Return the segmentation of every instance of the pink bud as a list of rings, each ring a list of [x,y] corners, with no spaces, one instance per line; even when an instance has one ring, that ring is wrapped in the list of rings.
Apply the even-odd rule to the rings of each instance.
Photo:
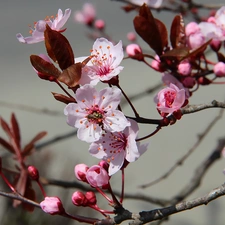
[[[108,172],[109,165],[106,161],[102,160],[97,164],[106,170]]]
[[[31,179],[37,181],[39,180],[39,173],[36,167],[32,166],[29,166],[28,169],[28,173]]]
[[[161,67],[161,63],[160,59],[158,55],[157,54],[154,58],[156,59],[151,62],[151,67],[157,71],[162,72],[163,72],[163,69]]]
[[[197,23],[195,22],[190,22],[190,23],[186,25],[185,30],[186,36],[189,37],[190,35],[200,31],[200,29]]]
[[[216,52],[218,52],[220,50],[222,43],[220,40],[216,39],[212,39],[210,43],[210,46],[212,49],[213,50]]]
[[[190,35],[188,39],[188,43],[191,49],[195,49],[201,46],[205,43],[206,39],[205,41],[205,37],[201,31],[197,32],[193,34]]]
[[[132,42],[134,42],[136,39],[136,34],[134,32],[131,32],[127,33],[127,39]]]
[[[72,198],[72,203],[77,206],[87,206],[88,199],[87,201],[87,199],[83,193],[79,191],[77,191],[73,193]]]
[[[130,56],[132,58],[136,59],[140,61],[143,61],[143,57],[142,50],[140,46],[136,44],[129,44],[128,46],[127,44],[126,51],[129,57]]]
[[[214,69],[213,69],[216,76],[219,77],[224,77],[225,75],[225,63],[221,62],[218,62],[214,67]]]
[[[93,165],[95,166],[90,167],[87,172],[86,174],[86,178],[89,184],[93,187],[101,187],[108,184],[109,180],[109,176],[107,171],[105,169],[98,165]]]
[[[178,71],[180,74],[185,76],[190,74],[191,72],[191,68],[192,70],[190,63],[187,61],[182,61],[178,66]]]
[[[63,214],[65,210],[64,210],[61,200],[57,197],[45,197],[45,200],[40,203],[40,205],[41,207],[44,212],[52,215],[59,214]]]
[[[74,169],[75,175],[76,176],[78,180],[80,180],[84,182],[87,182],[86,175],[86,173],[89,168],[86,164],[79,164],[77,165],[76,165]]]
[[[86,192],[85,196],[87,200],[89,205],[95,205],[97,202],[95,193],[91,191],[87,192]]]
[[[103,30],[105,27],[105,22],[103,20],[97,19],[99,20],[96,20],[94,25],[96,29],[101,30]]]
[[[216,18],[214,16],[210,16],[207,20],[207,22],[213,23],[216,24]]]

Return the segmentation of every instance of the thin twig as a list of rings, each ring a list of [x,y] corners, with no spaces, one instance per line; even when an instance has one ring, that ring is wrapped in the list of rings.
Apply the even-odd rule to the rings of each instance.
[[[164,179],[165,179],[170,175],[171,175],[173,171],[184,163],[184,162],[191,154],[200,144],[219,119],[221,119],[224,111],[222,108],[219,112],[219,113],[210,123],[202,133],[198,135],[198,138],[196,142],[190,150],[175,163],[167,172],[155,180],[149,183],[141,185],[140,187],[142,188],[146,188],[156,184]]]

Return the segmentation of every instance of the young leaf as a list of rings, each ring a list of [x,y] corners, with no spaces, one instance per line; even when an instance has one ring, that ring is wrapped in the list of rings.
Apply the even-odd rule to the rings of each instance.
[[[1,118],[0,119],[0,123],[1,125],[3,130],[5,131],[9,138],[13,138],[13,135],[10,128],[6,122]]]
[[[78,83],[81,77],[82,67],[83,67],[82,63],[77,63],[70,66],[66,69],[59,75],[58,80],[59,81],[65,84],[69,87],[72,88],[79,84]]]
[[[161,36],[158,25],[159,23],[158,21],[157,23],[151,12],[149,8],[146,4],[144,4],[140,7],[139,14],[139,15],[135,17],[133,21],[135,30],[144,41],[149,44],[150,47],[155,51],[157,55],[161,55],[163,51],[163,45]],[[160,25],[159,25],[161,29],[164,26]],[[163,35],[165,35],[165,31],[163,31]],[[164,39],[166,38],[164,37],[163,37]]]
[[[76,100],[73,98],[71,98],[67,96],[60,94],[52,92],[53,95],[56,100],[62,102],[66,104],[72,103],[72,102],[76,103]]]
[[[15,153],[14,149],[7,141],[0,137],[0,145],[1,145],[12,153],[14,154]]]
[[[22,152],[23,157],[29,155],[33,149],[34,148],[34,144],[46,135],[47,135],[47,132],[44,131],[39,133],[24,147],[24,148]]]
[[[51,29],[48,25],[46,25],[46,29],[44,33],[46,49],[49,56],[53,61],[58,62],[60,68],[63,70],[74,64],[74,56],[73,51],[70,45],[68,40],[59,32]]]
[[[34,68],[38,71],[39,75],[40,78],[43,79],[48,80],[52,77],[54,77],[56,80],[57,78],[61,72],[56,68],[53,64],[46,61],[39,56],[37,55],[31,55],[30,58],[31,63]]]
[[[20,143],[21,139],[20,135],[20,131],[18,123],[14,113],[12,113],[11,118],[11,124],[12,130],[11,130],[14,136],[14,139],[18,147],[20,148]]]
[[[183,20],[182,15],[176,15],[172,23],[170,31],[170,41],[173,48],[182,47],[184,47],[186,44],[185,28]]]

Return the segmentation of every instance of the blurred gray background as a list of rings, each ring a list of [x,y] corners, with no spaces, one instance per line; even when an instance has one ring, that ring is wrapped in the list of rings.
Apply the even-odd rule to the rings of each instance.
[[[55,15],[60,7],[63,11],[67,8],[71,8],[72,12],[81,8],[85,1],[81,0],[44,0],[35,1],[15,0],[4,1],[0,0],[0,78],[0,116],[9,121],[11,112],[15,112],[20,125],[23,143],[27,143],[38,132],[44,130],[49,133],[45,140],[74,130],[66,124],[66,119],[63,113],[64,104],[53,100],[51,92],[62,93],[60,89],[52,83],[41,80],[35,74],[29,61],[29,55],[34,54],[46,53],[43,42],[37,44],[29,45],[19,43],[15,37],[16,33],[21,33],[25,36],[29,35],[29,29],[28,25],[48,15]],[[147,183],[157,178],[164,173],[183,155],[193,146],[197,139],[197,135],[201,133],[212,119],[218,114],[219,109],[210,109],[191,115],[185,116],[173,126],[164,128],[156,135],[149,139],[150,144],[147,152],[135,163],[130,164],[126,170],[126,181],[125,185],[127,193],[144,193],[156,197],[169,198],[174,195],[187,184],[192,176],[197,165],[205,159],[215,147],[219,137],[223,137],[225,133],[224,126],[225,118],[221,119],[207,136],[205,140],[187,160],[183,165],[179,168],[167,179],[154,186],[144,189],[139,188],[139,185]],[[88,155],[88,144],[81,142],[75,137],[56,143],[34,154],[34,158],[32,162],[45,168],[46,177],[71,181],[75,180],[73,169],[77,163],[85,163],[92,166],[98,160]],[[89,1],[96,6],[98,18],[104,19],[107,25],[106,31],[116,41],[123,40],[124,44],[130,43],[126,40],[126,33],[133,30],[132,20],[136,14],[135,12],[126,14],[119,8],[125,4],[114,1],[102,0]],[[213,225],[224,225],[225,199],[221,198],[205,206],[201,206],[195,209],[171,216],[167,225]],[[120,83],[128,95],[133,95],[154,86],[161,78],[160,74],[154,72],[141,63],[125,59],[121,64],[125,67],[120,76]],[[74,50],[75,56],[87,56],[94,42],[83,36],[89,32],[87,28],[74,22],[73,13],[66,24],[67,30],[64,34],[68,39]],[[210,168],[202,183],[201,187],[187,198],[191,199],[206,194],[212,189],[224,183],[225,178],[222,172],[225,166],[224,158]],[[225,97],[225,90],[223,85],[212,85],[208,87],[201,87],[190,100],[190,104],[207,103],[213,100],[224,101]],[[141,116],[152,118],[160,118],[153,102],[153,95],[149,95],[133,102]],[[47,109],[57,111],[62,115],[55,116],[27,111],[12,107],[3,106],[3,102],[14,104],[23,104],[40,109]],[[142,201],[124,200],[124,207],[134,212],[154,209],[155,206]],[[166,12],[153,13],[169,27],[174,14]],[[48,187],[47,192],[49,196],[57,195],[64,196],[68,190]],[[155,125],[142,125],[139,137],[154,132]],[[11,214],[6,211],[0,209],[0,224],[4,225]],[[120,191],[120,172],[113,179],[112,188]],[[37,219],[32,224],[42,224],[35,215],[40,209],[35,209],[32,216]],[[145,50],[149,48],[139,37],[138,41]],[[1,209],[4,209],[5,198],[0,196]],[[133,116],[129,107],[125,107],[125,114]],[[41,215],[45,218],[54,219],[49,215]],[[86,209],[81,209],[82,214],[87,215]],[[70,195],[68,195],[65,201],[70,202]],[[189,22],[191,18],[185,19],[185,23]],[[46,157],[50,159],[44,164]],[[106,204],[99,204],[108,208]],[[2,155],[4,150],[0,149]],[[17,221],[15,224],[22,224]],[[1,130],[0,134],[4,136]],[[76,190],[70,190],[71,193]]]

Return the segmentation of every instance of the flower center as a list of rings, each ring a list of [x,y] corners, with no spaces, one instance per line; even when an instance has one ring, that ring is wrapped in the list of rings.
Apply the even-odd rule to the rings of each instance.
[[[117,132],[113,133],[110,133],[109,137],[110,141],[109,145],[110,149],[104,149],[109,153],[109,157],[107,159],[108,164],[110,161],[114,160],[116,154],[119,154],[126,149],[127,141],[126,136],[121,132]]]
[[[176,98],[176,92],[170,91],[166,91],[168,92],[164,93],[165,103],[166,106],[170,108],[171,108],[175,98]]]
[[[97,49],[92,50],[92,56],[94,56],[92,60],[93,67],[92,69],[100,76],[104,76],[110,73],[113,69],[111,66],[113,64],[114,60],[111,53],[110,52],[110,46],[108,46],[106,47],[108,51],[106,52],[104,52],[102,46],[99,46],[99,50]]]
[[[90,109],[86,109],[86,110],[88,114],[86,117],[87,118],[89,122],[94,123],[101,125],[103,124],[104,115],[104,111],[100,109],[99,109],[98,105],[96,105],[92,106]]]

